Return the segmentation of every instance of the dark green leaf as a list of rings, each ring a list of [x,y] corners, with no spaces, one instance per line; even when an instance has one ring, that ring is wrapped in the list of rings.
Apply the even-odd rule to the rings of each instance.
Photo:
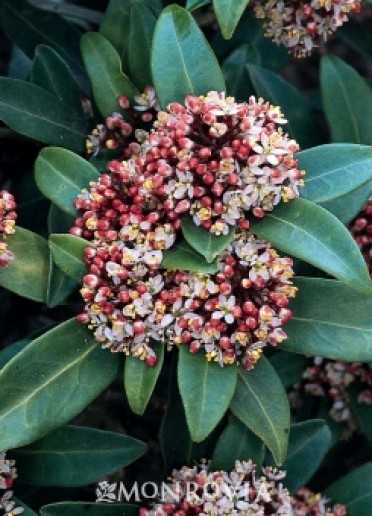
[[[295,285],[299,288],[295,299],[291,301],[290,308],[293,312],[293,317],[285,327],[285,331],[288,335],[288,339],[281,343],[280,348],[287,351],[314,356],[321,356],[337,360],[360,361],[365,361],[370,359],[372,355],[372,330],[371,323],[372,303],[372,294],[361,295],[338,281],[314,278],[296,278]]]
[[[123,504],[117,503],[113,504],[103,503],[73,502],[62,502],[43,506],[41,509],[40,516],[80,516],[84,515],[91,516],[138,516],[139,506],[131,504]]]
[[[48,225],[49,233],[67,233],[74,224],[75,217],[67,214],[58,208],[55,204],[51,204],[48,216]]]
[[[210,273],[214,273],[218,271],[218,264],[216,260],[211,263],[206,262],[201,255],[194,250],[184,239],[178,242],[169,249],[163,252],[163,258],[161,264],[163,268],[174,270],[185,270],[195,272]]]
[[[190,10],[191,11],[200,7],[211,3],[211,0],[187,0],[186,3],[186,8]]]
[[[277,248],[313,265],[364,293],[371,288],[369,274],[364,259],[351,235],[342,223],[334,216],[321,207],[304,199],[298,198],[287,203],[279,205],[273,212],[267,213],[261,221],[251,220],[251,229],[256,235],[269,241]]]
[[[98,33],[89,32],[82,37],[81,44],[82,54],[88,75],[91,81],[94,99],[101,114],[106,117],[119,110],[118,98],[121,94],[131,98],[139,92],[127,76],[122,72],[120,57],[114,48],[106,38]]]
[[[257,469],[260,470],[264,457],[265,448],[262,441],[243,424],[237,418],[232,417],[227,426],[221,435],[217,443],[214,451],[210,468],[212,470],[220,470],[229,471],[233,469],[236,460],[242,460],[246,461],[250,459],[257,465]]]
[[[157,23],[153,40],[152,61],[152,72],[153,80],[158,99],[162,107],[173,101],[183,102],[186,95],[205,95],[209,90],[225,91],[224,80],[216,58],[203,34],[189,12],[178,6],[174,5],[166,8],[162,13]]]
[[[249,0],[213,0],[213,5],[217,20],[221,29],[222,34],[225,39],[230,39],[232,36],[241,17],[243,13],[247,7]]]
[[[348,395],[352,412],[353,415],[357,423],[358,428],[364,435],[367,439],[370,445],[372,445],[372,414],[371,405],[362,401],[358,401],[358,397],[360,393],[364,390],[360,385],[351,385],[348,389]]]
[[[14,255],[14,260],[10,261],[7,267],[0,270],[0,285],[17,294],[32,300],[40,302],[44,302],[46,298],[49,264],[49,253],[47,241],[38,235],[20,227],[16,227],[16,233],[7,237],[8,248]]]
[[[256,47],[250,43],[239,45],[224,61],[222,66],[228,93],[240,101],[246,100],[255,93],[254,89],[249,77],[248,71],[245,65],[248,63],[259,64],[261,63],[261,57]]]
[[[372,504],[372,461],[357,468],[338,480],[325,490],[324,494],[331,499],[331,503],[340,503],[346,505],[347,516],[370,516]]]
[[[59,305],[63,303],[66,299],[77,287],[77,283],[72,279],[63,273],[56,265],[53,260],[52,255],[50,255],[50,265],[49,270],[47,290],[46,297],[46,302],[47,306],[52,308]]]
[[[32,341],[28,338],[27,338],[15,342],[7,346],[0,350],[0,369],[4,367],[9,361],[12,358],[29,344]]]
[[[180,349],[178,368],[178,384],[185,411],[187,423],[192,438],[195,442],[199,442],[206,438],[212,431],[223,417],[228,407],[235,390],[237,378],[237,367],[234,365],[222,367],[217,363],[207,361],[203,353],[195,354],[190,353],[187,346],[183,345]]]
[[[152,84],[151,67],[150,61],[151,57],[151,50],[152,40],[156,22],[156,18],[148,7],[144,5],[133,5],[131,10],[130,27],[128,46],[129,74],[133,81],[140,90],[144,90],[145,87]]]
[[[164,349],[165,345],[162,343],[155,343],[153,345],[157,358],[157,362],[155,366],[150,367],[145,362],[140,360],[136,357],[130,356],[126,357],[124,372],[124,382],[125,390],[129,405],[131,409],[135,414],[140,415],[144,413],[151,396],[154,389],[164,361]]]
[[[240,420],[265,443],[272,453],[275,461],[278,465],[282,464],[285,458],[288,444],[290,411],[287,397],[281,382],[268,360],[262,356],[252,371],[239,370],[237,387],[233,398],[230,407],[235,416]]]
[[[30,445],[11,451],[10,456],[16,461],[18,475],[24,483],[42,486],[82,486],[95,482],[104,477],[111,474],[138,459],[146,450],[145,444],[128,436],[92,428],[87,428],[75,426],[65,426],[58,429]]]
[[[337,36],[366,58],[367,59],[372,59],[372,33],[364,26],[360,23],[353,19],[349,19],[347,24],[344,24],[337,32]]]
[[[79,283],[81,283],[82,278],[87,271],[87,268],[83,262],[83,250],[90,245],[88,241],[77,236],[66,234],[56,234],[50,236],[49,243],[53,259],[58,267],[68,276],[72,278]]]
[[[17,132],[24,135],[47,144],[63,146],[78,152],[82,151],[87,131],[86,123],[79,113],[63,103],[54,95],[36,85],[20,80],[0,77],[0,119]]]
[[[24,511],[22,513],[23,516],[37,516],[37,513],[36,513],[32,510],[23,502],[16,497],[14,496],[12,496],[12,501],[14,501],[16,507],[23,507]]]
[[[63,211],[69,215],[76,216],[77,212],[73,205],[73,201],[81,192],[83,188],[89,187],[89,182],[97,180],[99,176],[98,172],[89,162],[77,155],[65,149],[50,147],[42,150],[39,155],[35,163],[35,176],[37,184],[42,193]]]
[[[299,166],[306,171],[305,184],[301,191],[301,196],[311,201],[318,203],[324,203],[344,196],[372,180],[372,147],[358,145],[356,144],[331,144],[318,147],[297,153],[296,156],[299,162]]]
[[[282,351],[280,345],[280,351],[276,353],[270,358],[270,362],[273,367],[281,380],[284,387],[286,389],[294,384],[298,382],[302,379],[302,375],[309,361],[305,356],[292,354]]]
[[[333,214],[345,224],[348,223],[357,215],[364,203],[372,192],[372,180],[364,185],[345,195],[331,201],[323,203],[322,206]]]
[[[322,57],[321,70],[321,88],[322,92],[324,109],[331,131],[332,140],[335,142],[351,142],[361,144],[372,145],[372,93],[368,85],[360,75],[351,67],[335,56],[328,55]]]
[[[13,358],[0,372],[1,391],[0,406],[0,423],[2,430],[0,436],[0,449],[15,448],[32,442],[72,419],[112,382],[117,374],[120,357],[101,349],[89,331],[74,319],[72,319],[54,328],[35,340]]]

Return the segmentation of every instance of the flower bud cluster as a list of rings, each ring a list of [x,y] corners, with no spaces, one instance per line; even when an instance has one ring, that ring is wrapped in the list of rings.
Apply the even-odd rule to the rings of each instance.
[[[0,267],[6,267],[10,260],[14,259],[13,253],[9,250],[6,241],[5,243],[6,236],[15,233],[15,223],[17,216],[15,211],[16,205],[14,198],[9,192],[2,190],[0,193],[0,238],[3,238],[0,241]]]
[[[15,508],[15,501],[12,501],[13,492],[11,489],[13,485],[14,480],[17,476],[15,465],[15,461],[13,460],[6,459],[6,452],[0,452],[0,514],[6,516],[15,516],[22,513],[25,510],[21,507]]]
[[[254,8],[256,17],[265,19],[265,36],[271,38],[278,45],[283,45],[297,57],[307,57],[320,40],[327,41],[328,36],[333,33],[348,20],[348,13],[360,11],[360,0],[312,0],[308,1],[300,0],[270,0],[256,3]]]
[[[364,257],[370,272],[372,275],[372,198],[370,198],[363,207],[359,214],[357,216],[351,223],[349,227],[352,234],[362,253]]]
[[[327,507],[328,499],[324,497],[319,493],[315,493],[306,487],[302,487],[295,495],[291,496],[291,503],[294,516],[346,516],[347,512],[345,506],[341,504],[336,504],[331,508]]]
[[[169,480],[169,492],[165,491],[163,499],[151,509],[141,508],[139,512],[140,516],[173,516],[211,515],[215,516],[228,514],[244,516],[277,514],[282,515],[292,515],[289,492],[280,481],[285,477],[285,473],[269,467],[263,468],[261,474],[257,474],[257,466],[250,461],[236,461],[234,469],[229,472],[222,471],[210,472],[208,462],[189,468],[185,466],[179,470],[174,470]]]

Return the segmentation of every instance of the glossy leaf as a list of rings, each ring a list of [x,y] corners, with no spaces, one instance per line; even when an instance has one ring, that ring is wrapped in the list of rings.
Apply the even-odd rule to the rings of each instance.
[[[305,180],[305,184],[301,191],[301,197],[317,203],[325,203],[344,196],[372,180],[372,147],[358,145],[356,144],[329,144],[303,151],[296,154],[300,168],[306,170]]]
[[[72,216],[77,216],[77,211],[73,205],[73,201],[81,192],[83,188],[89,187],[89,182],[97,180],[99,175],[97,171],[89,162],[77,155],[65,149],[50,147],[42,150],[39,155],[35,163],[35,176],[37,184],[42,193],[64,212]]]
[[[242,15],[249,3],[249,0],[213,0],[213,5],[216,16],[224,38],[229,39],[231,38]]]
[[[7,241],[8,247],[14,255],[14,260],[10,261],[7,267],[0,269],[0,286],[29,299],[43,303],[46,299],[49,265],[49,253],[47,241],[42,237],[32,232],[17,226],[15,234],[7,236]]]
[[[371,446],[372,444],[372,414],[371,405],[362,401],[358,401],[358,396],[364,390],[360,386],[354,385],[350,385],[348,389],[348,396],[351,409],[353,417],[356,421],[358,429],[362,432],[368,441]]]
[[[124,385],[127,398],[130,407],[133,412],[138,415],[142,415],[145,411],[154,389],[164,361],[164,349],[165,345],[162,343],[154,343],[153,345],[157,358],[157,362],[155,366],[148,366],[144,361],[140,360],[136,357],[130,356],[126,357],[124,372]]]
[[[286,352],[282,351],[282,346],[280,346],[279,352],[275,353],[270,359],[270,362],[278,375],[285,389],[300,381],[302,379],[302,375],[309,362],[308,358],[304,356]]]
[[[359,212],[361,208],[372,192],[372,180],[364,185],[343,196],[338,197],[338,198],[321,204],[322,206],[333,214],[345,224],[349,223]]]
[[[70,294],[77,288],[77,284],[74,280],[63,273],[56,265],[53,260],[52,256],[50,256],[50,265],[49,270],[47,290],[46,297],[46,302],[47,306],[52,308],[59,305],[63,303]]]
[[[203,353],[195,354],[190,353],[187,346],[181,346],[180,349],[178,367],[178,384],[185,411],[187,423],[192,438],[195,442],[199,442],[206,438],[212,431],[223,417],[228,407],[234,393],[237,379],[237,368],[235,365],[222,367],[217,363],[207,361]]]
[[[370,314],[372,313],[372,293],[363,295],[356,292],[347,286],[337,281],[317,278],[296,278],[294,282],[298,289],[296,296],[290,303],[290,308],[293,313],[293,317],[284,327],[289,338],[281,343],[280,349],[287,351],[314,356],[321,356],[335,360],[362,361],[370,360],[372,353],[372,331]]]
[[[215,260],[210,263],[206,262],[204,258],[191,247],[183,238],[169,249],[163,252],[163,258],[161,264],[163,268],[174,270],[185,270],[195,272],[210,273],[214,273],[218,271],[218,262]]]
[[[361,144],[372,145],[372,93],[368,85],[364,80],[352,67],[345,63],[339,58],[335,56],[327,55],[322,58],[321,69],[321,87],[325,114],[329,124],[331,132],[332,141],[337,142],[351,142]]]
[[[187,0],[186,3],[186,8],[190,10],[191,11],[195,9],[205,5],[210,4],[212,0]]]
[[[309,263],[348,284],[361,292],[366,292],[371,288],[369,274],[364,259],[351,235],[342,223],[334,216],[321,207],[304,199],[298,198],[286,204],[282,204],[275,208],[273,212],[267,213],[261,221],[251,220],[251,230],[258,236],[267,240],[279,249]]]
[[[146,452],[146,445],[141,442],[126,435],[90,428],[74,426],[64,426],[47,435],[41,439],[27,446],[11,451],[10,456],[16,461],[18,474],[24,483],[42,486],[62,486],[66,487],[87,485],[115,472],[136,460]]]
[[[282,464],[286,455],[288,443],[290,411],[287,397],[281,382],[271,365],[265,357],[261,357],[253,370],[247,371],[239,368],[237,387],[233,398],[230,407],[234,415],[263,441],[272,453],[275,461],[278,465]]]
[[[67,234],[56,234],[50,236],[49,243],[53,259],[59,268],[67,275],[79,283],[81,283],[82,278],[87,271],[87,267],[83,262],[83,252],[86,247],[89,247],[89,242],[86,240],[76,236]]]
[[[120,58],[115,49],[105,37],[98,33],[89,32],[82,37],[81,44],[83,59],[91,82],[94,99],[101,114],[105,117],[109,116],[114,112],[119,110],[118,98],[121,94],[131,98],[139,92],[127,76],[123,73]]]
[[[37,338],[11,360],[0,372],[0,381],[2,386],[0,402],[0,423],[2,430],[0,437],[0,449],[8,449],[23,446],[40,438],[73,418],[116,378],[120,357],[101,349],[89,331],[74,319],[60,325]]]
[[[239,46],[224,60],[222,67],[227,87],[227,91],[239,101],[246,100],[255,93],[246,65],[247,63],[260,64],[261,62],[261,57],[257,48],[252,43],[247,43]]]
[[[352,471],[338,480],[325,490],[324,494],[331,499],[333,503],[340,503],[346,505],[347,516],[370,516],[372,504],[372,462],[368,462]]]
[[[81,516],[86,514],[88,516],[138,516],[139,506],[132,504],[126,504],[116,503],[112,504],[106,503],[71,502],[70,502],[62,502],[58,503],[46,505],[41,508],[40,516]]]
[[[0,351],[0,369],[4,367],[9,361],[12,358],[23,349],[31,342],[31,339],[27,338],[25,338],[8,345],[2,349]]]
[[[233,469],[236,460],[246,460],[250,459],[257,465],[257,469],[260,470],[264,457],[265,448],[262,441],[241,422],[237,418],[232,417],[219,439],[217,443],[214,451],[210,468],[212,470],[220,470],[229,471]]]
[[[186,95],[202,95],[211,90],[225,91],[225,84],[217,60],[203,34],[189,12],[179,6],[173,5],[164,9],[158,20],[155,30],[152,53],[152,73],[154,85],[160,105],[164,108],[169,102],[176,101],[183,102]]]
[[[156,18],[151,11],[146,5],[138,4],[134,4],[131,10],[130,27],[128,46],[128,59],[130,76],[138,88],[143,91],[146,86],[152,84],[151,67],[150,63],[151,55],[151,50],[152,40],[156,22]]]
[[[0,76],[0,119],[11,128],[21,134],[47,144],[63,146],[78,152],[82,151],[86,136],[86,123],[79,113],[74,111],[72,107],[65,105],[54,95],[36,85],[20,80]]]

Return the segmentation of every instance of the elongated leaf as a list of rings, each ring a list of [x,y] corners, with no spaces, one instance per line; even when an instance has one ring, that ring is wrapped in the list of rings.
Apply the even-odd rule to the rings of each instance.
[[[298,382],[302,379],[302,375],[309,362],[308,358],[304,356],[286,353],[287,352],[282,351],[282,346],[280,346],[280,351],[276,353],[270,358],[270,362],[273,367],[281,380],[284,387],[286,389],[294,384]]]
[[[122,71],[120,57],[114,48],[106,38],[98,33],[89,32],[82,37],[81,46],[83,58],[92,87],[94,99],[101,114],[106,117],[119,110],[118,98],[121,94],[131,98],[139,92],[127,76]]]
[[[222,367],[217,363],[207,361],[203,354],[191,354],[186,346],[181,346],[180,350],[178,368],[178,384],[185,411],[187,423],[191,436],[194,441],[199,442],[206,438],[212,431],[223,417],[228,407],[234,393],[237,379],[237,368],[235,365]]]
[[[350,142],[369,145],[372,145],[372,93],[368,85],[356,71],[337,57],[328,55],[322,58],[321,69],[321,88],[322,92],[324,109],[331,131],[332,140],[335,142]]]
[[[157,358],[157,362],[155,366],[150,367],[145,362],[140,360],[136,357],[130,356],[126,357],[124,372],[124,382],[125,390],[129,405],[131,409],[135,414],[140,415],[144,413],[151,396],[154,389],[164,361],[164,343],[159,343],[153,345]]]
[[[372,192],[372,181],[371,181],[347,194],[331,201],[320,204],[337,217],[345,224],[349,223],[358,213],[365,202]]]
[[[362,25],[362,24],[351,18],[348,23],[343,25],[337,32],[337,36],[366,58],[367,59],[372,59],[372,35],[371,31],[367,29],[367,27]]]
[[[56,265],[53,260],[52,255],[50,255],[50,265],[49,270],[47,290],[46,297],[46,303],[50,308],[57,306],[65,301],[68,296],[77,288],[77,284],[74,280],[63,273]]]
[[[217,258],[226,247],[231,243],[234,238],[234,229],[231,229],[228,234],[217,236],[202,227],[195,224],[190,216],[188,215],[182,218],[182,232],[187,242],[210,263]]]
[[[239,370],[237,386],[230,408],[236,417],[262,440],[271,451],[275,461],[278,465],[282,464],[286,455],[288,443],[290,411],[287,397],[281,382],[271,365],[265,357],[261,357],[253,370],[249,371]]]
[[[81,238],[71,235],[56,234],[50,236],[49,243],[53,259],[57,265],[64,273],[78,282],[81,282],[82,278],[87,271],[87,269],[83,261],[83,252],[85,248],[89,246],[89,242]]]
[[[0,369],[4,367],[7,363],[12,358],[23,349],[31,342],[31,340],[26,338],[15,342],[7,346],[0,350]]]
[[[54,95],[36,85],[23,81],[4,77],[0,77],[0,119],[13,129],[21,134],[51,145],[61,145],[78,152],[82,151],[87,131],[85,120],[69,106],[65,105]]]
[[[0,381],[2,386],[0,402],[0,425],[2,429],[0,436],[0,449],[16,448],[36,440],[70,420],[86,406],[116,377],[120,357],[101,349],[89,331],[73,319],[51,330],[35,340],[13,358],[0,372]]]
[[[333,503],[340,503],[346,505],[347,516],[370,516],[372,504],[372,461],[357,468],[338,480],[325,490],[325,495],[331,499]]]
[[[16,227],[16,233],[7,237],[8,248],[14,253],[14,260],[10,261],[7,267],[0,270],[0,285],[5,288],[22,296],[35,301],[42,302],[46,300],[49,264],[49,253],[47,241],[38,235],[20,227]]]
[[[225,87],[223,77],[216,58],[204,36],[189,12],[178,6],[174,5],[166,8],[162,13],[157,23],[153,40],[152,61],[152,72],[153,80],[158,99],[162,107],[173,101],[183,102],[186,95],[202,95],[211,90],[224,91]]]
[[[108,504],[106,499],[106,503],[69,502],[62,502],[43,506],[40,512],[40,516],[80,516],[84,514],[91,516],[138,516],[139,505],[129,504],[122,504],[120,503]]]
[[[211,3],[211,0],[187,0],[186,3],[186,8],[190,10],[191,11],[195,9],[208,4]]]
[[[138,88],[142,90],[148,85],[152,84],[151,67],[150,61],[151,57],[151,50],[152,40],[156,22],[156,18],[148,7],[141,4],[138,5],[134,4],[131,10],[130,27],[128,46],[128,57],[130,76]],[[141,44],[137,44],[140,40]]]
[[[256,93],[251,82],[246,65],[247,63],[260,64],[261,62],[261,57],[256,46],[250,43],[239,45],[224,61],[222,67],[228,92],[238,100],[247,100],[252,95]]]
[[[358,290],[365,292],[371,288],[369,274],[364,259],[351,235],[342,223],[334,216],[321,207],[300,197],[286,204],[281,204],[271,213],[266,214],[261,221],[251,220],[251,229],[256,235],[269,241],[277,248],[313,265],[346,283]]]
[[[367,439],[370,445],[372,445],[372,414],[371,405],[358,400],[358,396],[363,390],[359,386],[355,385],[351,385],[348,389],[348,395],[352,412],[353,415],[357,423],[358,428],[364,435]]]
[[[10,457],[16,460],[18,474],[25,483],[41,486],[83,486],[97,481],[107,475],[111,474],[134,461],[146,452],[146,445],[142,442],[125,435],[89,428],[73,426],[65,426],[58,429],[32,444],[12,451]]]
[[[262,441],[243,424],[237,418],[232,417],[227,426],[221,435],[216,445],[210,467],[211,471],[220,469],[226,471],[233,469],[236,460],[246,460],[251,459],[257,466],[258,471],[260,470],[264,457],[265,448]]]
[[[67,233],[74,224],[75,217],[67,214],[61,210],[55,205],[51,203],[48,218],[48,227],[49,233]]]
[[[372,311],[372,294],[361,295],[338,281],[314,278],[296,278],[294,283],[299,288],[295,299],[291,300],[290,307],[293,313],[293,318],[286,324],[285,330],[289,338],[280,344],[280,349],[292,352],[314,356],[321,356],[337,360],[358,361],[365,361],[370,360],[372,353],[372,331],[370,315]]]
[[[96,169],[88,162],[79,156],[65,149],[50,147],[42,150],[39,155],[35,163],[35,176],[37,184],[42,193],[64,212],[72,216],[76,216],[78,212],[73,205],[73,201],[83,188],[89,187],[89,182],[97,180],[99,175]]]
[[[240,19],[250,0],[213,0],[213,5],[216,16],[224,38],[229,39],[231,38]]]
[[[210,273],[214,273],[218,271],[218,264],[216,259],[211,263],[206,262],[204,258],[191,247],[183,238],[169,249],[163,252],[163,258],[161,264],[163,268],[174,270],[185,270],[195,272]]]
[[[296,154],[296,158],[299,162],[299,166],[306,171],[305,181],[305,185],[301,190],[301,196],[311,201],[318,203],[323,203],[331,201],[344,196],[362,186],[366,183],[372,180],[372,147],[358,145],[356,144],[329,144],[303,151]]]

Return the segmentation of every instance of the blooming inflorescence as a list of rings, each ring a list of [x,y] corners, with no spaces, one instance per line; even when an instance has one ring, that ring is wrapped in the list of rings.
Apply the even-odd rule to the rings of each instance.
[[[294,495],[290,497],[294,516],[346,516],[347,512],[345,506],[341,504],[336,504],[331,508],[327,507],[328,499],[320,494],[312,492],[309,488],[303,487]]]
[[[359,214],[353,220],[350,225],[350,230],[364,257],[370,272],[372,275],[372,198],[370,198],[365,204]]]
[[[9,192],[2,190],[0,193],[0,259],[0,267],[6,267],[8,264],[14,257],[13,253],[9,250],[6,241],[5,243],[6,236],[15,232],[15,223],[17,216],[15,211],[16,205],[14,198]]]
[[[265,19],[265,35],[273,40],[276,44],[284,46],[297,57],[304,57],[309,55],[320,39],[326,41],[329,35],[333,33],[348,20],[348,13],[360,11],[360,0],[312,0],[308,1],[300,0],[266,0],[262,2],[257,2],[254,9],[257,17]]]
[[[7,459],[5,452],[0,452],[0,515],[7,516],[15,516],[22,513],[24,509],[20,507],[15,507],[15,503],[12,499],[13,493],[11,489],[13,485],[14,480],[17,476],[15,465],[15,461]]]

